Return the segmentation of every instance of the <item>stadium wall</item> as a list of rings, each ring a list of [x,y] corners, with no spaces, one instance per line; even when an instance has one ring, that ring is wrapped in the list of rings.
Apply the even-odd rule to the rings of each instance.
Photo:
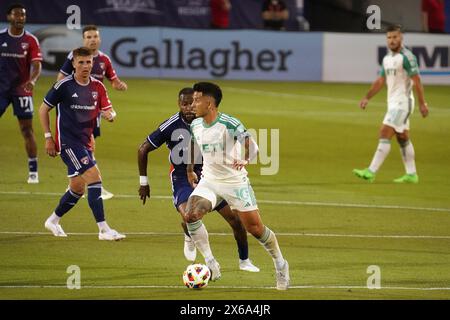
[[[347,82],[371,82],[376,78],[382,58],[386,52],[385,35],[381,34],[275,32],[254,30],[222,31],[182,29],[154,27],[121,28],[115,27],[102,27],[102,51],[109,55],[119,75],[133,77],[254,80]],[[424,83],[441,84],[450,84],[449,52],[450,35],[439,35],[408,33],[405,36],[405,43],[417,56]],[[81,32],[77,30],[69,30],[63,25],[37,25],[26,25],[39,39],[44,57],[44,74],[53,74],[58,71],[70,50],[81,45]]]
[[[326,82],[371,82],[375,80],[380,69],[380,65],[386,52],[386,36],[383,34],[359,34],[337,33],[324,33],[323,42],[323,75],[322,80]],[[404,44],[413,51],[417,58],[423,83],[434,84],[450,84],[449,52],[450,50],[450,35],[415,33],[406,33],[404,36]]]

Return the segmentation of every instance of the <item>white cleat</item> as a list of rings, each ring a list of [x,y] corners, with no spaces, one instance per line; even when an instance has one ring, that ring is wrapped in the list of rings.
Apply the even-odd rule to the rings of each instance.
[[[282,269],[280,270],[276,270],[276,282],[277,280],[276,286],[277,290],[287,290],[289,286],[290,281],[289,272],[289,265],[286,259],[285,262],[285,263]]]
[[[244,271],[253,272],[259,272],[260,270],[259,268],[254,265],[253,264],[250,259],[242,260],[239,259],[239,269]]]
[[[29,176],[27,182],[29,184],[38,184],[39,182],[38,175],[37,171],[36,173],[29,173]]]
[[[197,252],[194,241],[189,237],[186,235],[185,234],[184,247],[184,254],[185,258],[189,261],[194,262],[196,258]]]
[[[108,191],[102,187],[101,193],[101,197],[103,200],[107,200],[112,198],[114,195],[114,194]]]
[[[108,231],[103,231],[99,232],[99,240],[118,241],[123,239],[127,237],[123,234],[118,233],[116,230],[111,229]]]
[[[59,237],[67,237],[67,235],[62,228],[60,224],[56,224],[50,221],[51,220],[46,220],[45,225],[44,223],[45,228],[52,232],[54,236]]]
[[[211,272],[211,276],[210,280],[213,281],[219,280],[221,276],[220,267],[219,263],[214,259],[206,263]]]

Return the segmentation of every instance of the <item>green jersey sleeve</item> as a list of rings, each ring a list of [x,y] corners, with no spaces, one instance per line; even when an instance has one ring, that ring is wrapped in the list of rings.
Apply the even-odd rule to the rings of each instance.
[[[406,71],[409,77],[419,74],[419,70],[417,61],[415,56],[411,53],[407,54],[403,54],[403,67]]]
[[[386,77],[385,70],[383,65],[382,63],[381,68],[379,72],[379,75],[382,77]]]

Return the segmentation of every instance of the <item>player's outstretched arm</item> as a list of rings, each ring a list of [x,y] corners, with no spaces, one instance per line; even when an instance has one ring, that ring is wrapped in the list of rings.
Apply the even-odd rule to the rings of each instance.
[[[150,187],[147,175],[148,153],[156,148],[152,145],[146,140],[140,146],[138,150],[138,166],[140,178],[140,186],[138,191],[140,198],[143,202],[145,204],[147,196],[150,200]]]
[[[361,109],[365,109],[370,99],[375,95],[381,90],[385,83],[385,78],[381,76],[377,78],[363,99],[361,100],[359,105]]]
[[[39,113],[41,125],[44,132],[45,140],[45,147],[46,151],[49,156],[54,157],[57,155],[55,142],[51,134],[50,125],[50,120],[49,113],[51,109],[47,104],[43,103],[42,103],[41,107],[40,105]]]
[[[421,80],[419,75],[418,74],[411,77],[413,81],[414,85],[414,89],[417,95],[419,103],[419,109],[421,113],[424,118],[428,116],[429,112],[428,106],[426,102],[425,103],[423,84],[422,86]]]

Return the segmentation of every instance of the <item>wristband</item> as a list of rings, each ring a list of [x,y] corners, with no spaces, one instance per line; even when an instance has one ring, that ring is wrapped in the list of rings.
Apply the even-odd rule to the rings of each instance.
[[[45,134],[44,132],[44,136],[47,140],[47,138],[51,138],[52,137],[52,133],[50,132],[46,132]]]
[[[143,186],[147,186],[148,184],[148,177],[146,176],[141,176],[139,177],[140,185]]]

